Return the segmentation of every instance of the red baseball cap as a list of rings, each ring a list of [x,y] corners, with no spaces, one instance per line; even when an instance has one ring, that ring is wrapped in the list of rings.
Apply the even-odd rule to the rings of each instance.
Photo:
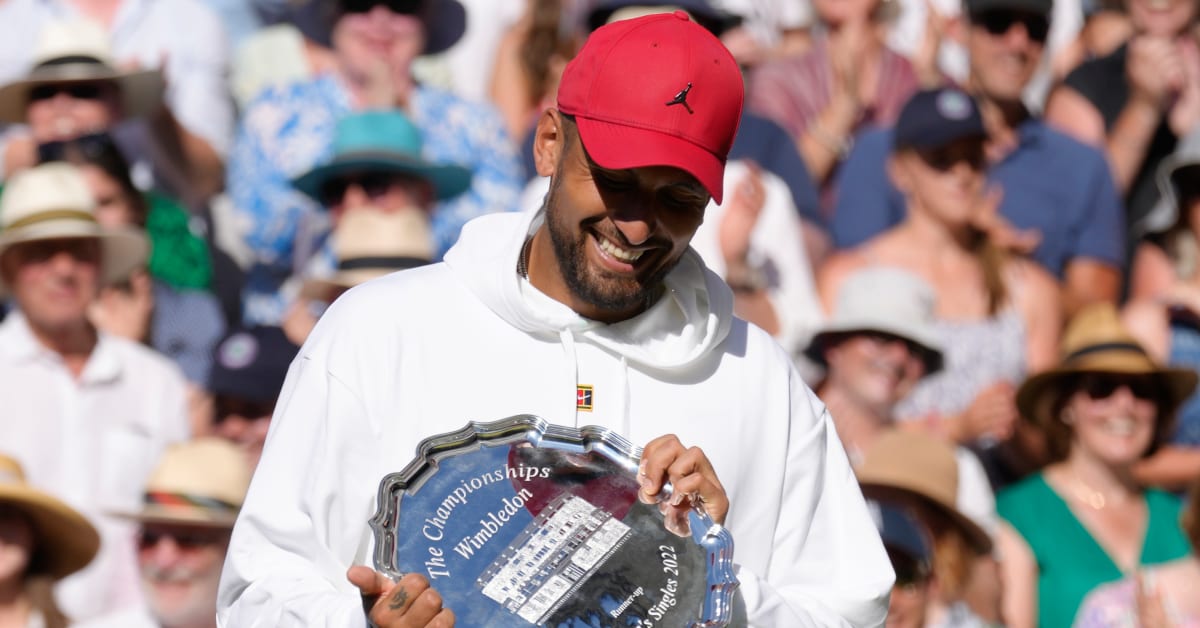
[[[575,117],[581,139],[590,158],[600,166],[614,170],[653,166],[675,166],[694,176],[719,204],[722,199],[724,166],[740,120],[744,89],[739,66],[721,42],[681,11],[613,22],[592,32],[579,54],[565,68],[558,93],[558,110]]]

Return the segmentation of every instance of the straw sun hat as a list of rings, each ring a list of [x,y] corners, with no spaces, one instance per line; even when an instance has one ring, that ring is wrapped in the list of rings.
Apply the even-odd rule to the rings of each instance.
[[[971,546],[979,553],[989,553],[992,547],[991,538],[983,528],[956,507],[958,488],[958,465],[954,450],[947,444],[931,436],[906,429],[892,429],[879,436],[865,452],[863,462],[854,470],[864,494],[869,498],[884,499],[899,497],[907,501],[914,501],[947,517],[964,535]]]
[[[94,216],[95,205],[91,192],[82,176],[74,166],[58,162],[41,165],[21,172],[11,178],[0,201],[0,256],[12,246],[22,243],[54,239],[95,238],[100,240],[102,249],[101,280],[104,285],[126,279],[135,268],[145,263],[149,250],[149,241],[139,230],[106,228],[99,225]],[[7,291],[0,281],[0,295]]]
[[[60,579],[85,567],[95,557],[100,545],[100,538],[95,528],[78,512],[59,500],[27,485],[21,465],[11,457],[0,455],[0,504],[14,507],[31,519],[35,538],[34,567],[56,579]]]
[[[429,217],[425,211],[418,209],[402,210],[398,212],[384,212],[369,208],[351,210],[343,216],[333,235],[335,252],[338,260],[338,269],[332,277],[307,280],[301,289],[301,297],[322,300],[332,293],[337,293],[374,278],[394,272],[427,264],[433,259],[433,239]]]
[[[249,485],[251,473],[245,454],[236,446],[222,438],[206,437],[170,446],[148,482],[145,493],[145,504],[140,512],[122,514],[127,517],[145,523],[161,523],[216,527],[232,527],[245,497]]]
[[[1104,373],[1157,376],[1162,381],[1165,397],[1160,400],[1159,420],[1170,417],[1173,411],[1193,393],[1199,379],[1192,369],[1165,367],[1155,362],[1119,321],[1116,309],[1110,304],[1095,304],[1080,311],[1066,328],[1061,346],[1059,366],[1028,378],[1017,391],[1016,402],[1022,416],[1042,426],[1054,419],[1052,405],[1058,395],[1068,391],[1063,386],[1074,376],[1081,373]]]
[[[159,70],[121,70],[112,55],[108,34],[97,23],[80,20],[48,24],[43,30],[35,52],[33,66],[25,77],[0,88],[0,120],[13,123],[24,123],[30,92],[38,86],[49,84],[112,81],[119,85],[124,115],[130,117],[146,115],[155,111],[161,103],[165,87],[163,76]]]

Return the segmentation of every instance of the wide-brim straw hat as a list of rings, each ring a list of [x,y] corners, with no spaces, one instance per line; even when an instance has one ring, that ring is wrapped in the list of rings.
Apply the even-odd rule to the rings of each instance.
[[[992,546],[992,539],[981,526],[957,508],[958,480],[958,464],[953,447],[936,438],[910,429],[890,429],[879,436],[864,453],[863,461],[854,471],[866,497],[884,500],[898,499],[919,503],[944,515],[962,532],[969,543],[980,554],[990,553]]]
[[[128,117],[144,116],[156,111],[161,105],[165,89],[165,82],[160,70],[132,70],[120,68],[113,57],[107,33],[94,22],[80,20],[51,23],[45,26],[39,40],[33,65],[25,77],[0,87],[0,120],[12,123],[25,123],[30,91],[39,86],[50,84],[114,81],[120,89],[123,114]]]
[[[432,263],[434,254],[432,230],[428,213],[418,207],[389,213],[373,208],[360,208],[345,213],[333,234],[334,250],[338,260],[338,269],[331,277],[306,279],[300,293],[302,298],[322,300],[328,295],[338,293],[375,278],[395,272]]]
[[[931,286],[917,276],[899,269],[886,267],[873,267],[855,273],[846,279],[838,293],[834,311],[825,324],[820,327],[805,350],[805,355],[818,364],[826,365],[824,351],[842,337],[865,332],[880,332],[910,341],[922,349],[927,374],[941,370],[943,363],[942,342],[935,326],[935,295]]]
[[[1064,385],[1072,378],[1082,373],[1102,373],[1157,376],[1162,381],[1165,397],[1159,400],[1159,420],[1165,420],[1194,392],[1198,379],[1197,373],[1192,369],[1168,367],[1157,363],[1122,325],[1113,304],[1094,304],[1083,309],[1073,318],[1066,328],[1061,346],[1058,366],[1028,378],[1017,391],[1016,404],[1022,416],[1036,424],[1044,425],[1054,419],[1052,405],[1057,397],[1067,391]]]
[[[137,268],[145,264],[150,246],[147,237],[137,228],[103,228],[94,217],[94,200],[85,180],[77,168],[65,163],[53,162],[22,171],[13,176],[0,199],[0,255],[16,244],[57,239],[96,238],[101,242],[101,282],[106,285],[124,280]],[[7,288],[0,277],[0,295],[7,294]]]
[[[0,504],[11,505],[29,518],[33,527],[35,542],[33,568],[56,579],[60,579],[85,567],[94,558],[100,547],[99,533],[84,516],[63,502],[48,494],[30,487],[26,482],[21,465],[13,458],[0,454]]]
[[[375,173],[381,172],[403,174],[428,182],[432,186],[436,200],[447,200],[469,190],[473,173],[461,165],[434,163],[422,157],[423,140],[420,130],[399,110],[376,110],[349,114],[338,121],[334,135],[331,158],[291,181],[294,187],[319,202],[321,189],[328,181],[352,174]]]
[[[144,523],[158,523],[225,528],[232,527],[243,503],[251,479],[251,470],[245,454],[235,445],[223,439],[212,437],[206,437],[170,446],[147,483],[143,508],[139,512],[117,514]]]

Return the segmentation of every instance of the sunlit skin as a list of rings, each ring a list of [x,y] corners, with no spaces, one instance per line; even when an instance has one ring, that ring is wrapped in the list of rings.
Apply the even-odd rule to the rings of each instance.
[[[246,454],[251,468],[256,467],[262,452],[275,404],[260,403],[223,396],[219,396],[215,401],[216,415],[214,434],[228,440],[241,447]]]
[[[1127,5],[1129,16],[1137,32],[1151,36],[1174,37],[1184,32],[1187,27],[1195,22],[1198,9],[1196,0],[1128,0]]]
[[[992,35],[982,25],[970,24],[968,28],[967,44],[971,68],[970,81],[973,89],[981,94],[985,99],[1001,103],[1019,103],[1026,86],[1039,66],[1044,50],[1044,44],[1031,39],[1025,26],[1018,21],[1013,23],[1006,33]]]
[[[814,0],[812,6],[815,13],[820,17],[822,22],[834,28],[843,24],[859,21],[866,21],[877,6],[879,0]]]
[[[150,611],[162,625],[174,628],[196,628],[214,626],[217,589],[230,535],[229,529],[161,523],[145,523],[139,546],[138,560],[147,601]]]
[[[425,46],[424,26],[416,16],[396,14],[380,4],[365,13],[347,13],[336,22],[331,36],[334,50],[342,72],[352,85],[361,88],[377,82],[382,71],[385,79],[398,87],[412,82],[409,73],[411,64],[421,53]]]
[[[929,585],[928,580],[904,586],[894,586],[891,594],[885,628],[922,628],[925,624],[926,609],[929,598]]]
[[[964,138],[942,147],[925,151],[907,149],[897,152],[891,159],[889,170],[894,182],[910,201],[910,211],[920,212],[956,230],[967,227],[987,181],[984,172],[984,144],[982,138]]]
[[[26,110],[26,118],[33,140],[38,143],[67,140],[108,129],[120,119],[120,92],[115,82],[97,82],[88,84],[99,88],[99,98],[78,98],[63,90],[50,98],[29,101]]]
[[[1121,386],[1109,397],[1102,399],[1092,399],[1082,391],[1075,392],[1070,398],[1063,416],[1070,417],[1073,428],[1074,438],[1072,446],[1073,454],[1084,455],[1111,468],[1127,468],[1142,458],[1150,446],[1153,438],[1158,409],[1155,400],[1136,398],[1127,386]]]
[[[876,416],[889,417],[896,404],[905,397],[925,374],[925,368],[920,356],[902,339],[884,334],[858,333],[839,341],[824,352],[828,364],[826,388],[836,388],[840,393],[860,407],[870,409]]]
[[[610,323],[628,319],[645,310],[657,298],[663,279],[680,260],[701,222],[710,196],[692,175],[676,168],[661,166],[612,171],[591,162],[575,132],[562,133],[564,120],[551,109],[539,121],[534,151],[539,173],[552,178],[546,201],[546,222],[535,234],[530,248],[529,279],[538,289],[587,318]]]
[[[68,239],[40,240],[15,244],[0,256],[0,267],[4,280],[34,332],[40,335],[71,335],[90,329],[86,316],[88,306],[98,293],[101,252],[100,242],[92,237]]]

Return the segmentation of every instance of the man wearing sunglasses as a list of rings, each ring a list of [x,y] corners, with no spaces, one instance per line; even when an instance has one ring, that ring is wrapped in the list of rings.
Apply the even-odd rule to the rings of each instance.
[[[989,180],[1003,192],[996,218],[979,226],[992,232],[994,240],[1016,251],[1027,254],[1058,278],[1067,313],[1093,301],[1115,301],[1119,295],[1122,269],[1125,263],[1125,232],[1124,213],[1105,159],[1100,152],[1050,128],[1023,105],[1022,97],[1042,59],[1049,28],[1052,0],[965,0],[968,23],[966,41],[971,68],[964,88],[976,99],[982,112],[987,136],[986,150]],[[887,179],[885,165],[892,142],[892,130],[869,131],[860,137],[841,171],[832,230],[837,247],[852,247],[898,223],[905,217],[902,195]]]
[[[137,559],[145,605],[141,607],[104,618],[75,624],[80,628],[214,628],[216,624],[214,611],[220,575],[229,543],[231,529],[245,496],[251,475],[241,449],[218,438],[201,438],[168,448],[147,484],[142,509],[126,515],[140,524],[136,535]]]
[[[515,210],[523,181],[516,152],[495,109],[484,103],[467,101],[448,92],[415,83],[411,66],[418,55],[446,51],[465,30],[465,9],[456,0],[338,0],[332,35],[334,69],[310,79],[267,90],[248,106],[229,162],[227,188],[239,217],[246,226],[244,238],[253,255],[245,298],[246,324],[280,324],[289,303],[279,291],[279,283],[307,261],[305,225],[320,217],[320,209],[308,198],[298,195],[289,183],[327,158],[336,142],[337,120],[356,112],[380,109],[400,109],[421,133],[424,157],[434,162],[460,164],[472,173],[469,191],[453,199],[437,197],[432,219],[436,253],[439,258],[457,238],[464,222],[481,214]],[[305,190],[309,197],[334,200],[317,189]]]

